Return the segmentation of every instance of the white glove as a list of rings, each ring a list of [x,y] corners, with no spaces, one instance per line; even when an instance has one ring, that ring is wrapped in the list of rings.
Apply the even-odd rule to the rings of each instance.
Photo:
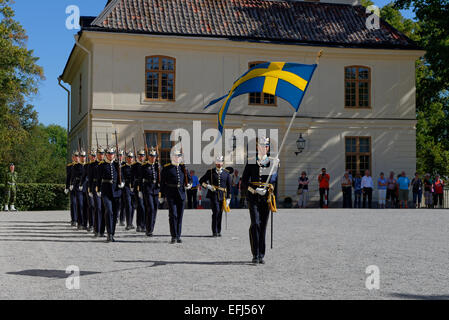
[[[92,198],[93,198],[93,193],[91,192],[89,192],[89,197]]]
[[[101,192],[97,192],[97,194],[100,198],[102,195],[102,193]]]
[[[65,189],[64,192],[66,195],[70,192],[69,191],[68,189]]]
[[[227,203],[227,207],[229,207],[231,200],[232,199],[227,199],[226,202]]]
[[[83,187],[81,186],[79,186],[79,191],[83,192],[81,191],[83,191]]]
[[[254,191],[256,191],[256,193],[262,196],[265,196],[267,192],[268,191],[264,188],[258,188]]]
[[[121,184],[120,183],[118,187],[121,189],[123,189],[125,185],[125,184],[123,181]]]
[[[69,188],[70,191],[73,191],[74,187],[72,184]]]
[[[207,187],[207,189],[213,192],[217,191],[216,190],[214,186],[213,188],[213,186],[208,184]]]
[[[188,184],[186,187],[187,190],[190,190],[191,189],[193,185],[192,184]]]
[[[160,204],[162,204],[166,201],[165,200],[164,198],[160,198],[158,199]]]
[[[141,200],[143,198],[143,194],[144,193],[140,192],[139,191],[138,196]]]
[[[133,192],[134,192],[134,188],[130,188],[130,191]]]

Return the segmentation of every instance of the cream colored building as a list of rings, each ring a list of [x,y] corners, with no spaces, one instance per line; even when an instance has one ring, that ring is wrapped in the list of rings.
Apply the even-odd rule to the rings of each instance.
[[[307,171],[310,181],[311,200],[318,200],[317,175],[322,167],[326,167],[331,176],[330,202],[341,201],[340,181],[345,169],[360,170],[370,168],[376,181],[379,173],[405,170],[409,177],[415,172],[416,160],[415,62],[424,52],[396,30],[382,22],[379,30],[368,30],[365,25],[364,9],[343,0],[336,4],[319,3],[236,0],[232,2],[225,0],[166,0],[159,6],[155,0],[111,0],[98,18],[81,18],[82,29],[61,78],[71,86],[71,97],[69,127],[69,146],[73,151],[79,143],[95,147],[97,134],[101,146],[106,144],[106,132],[113,139],[112,133],[117,129],[122,147],[126,142],[130,150],[133,137],[138,148],[142,147],[143,132],[158,134],[159,139],[168,139],[165,133],[178,128],[192,129],[192,121],[201,121],[203,130],[217,127],[217,106],[204,112],[203,107],[211,100],[227,93],[235,80],[246,71],[252,62],[269,61],[284,61],[313,64],[319,50],[323,48],[324,54],[310,85],[282,154],[279,176],[279,198],[291,197],[296,200],[297,181],[301,171]],[[226,128],[256,128],[279,129],[279,139],[283,135],[294,110],[284,100],[244,95],[233,100],[226,121]],[[306,149],[297,156],[296,141],[301,133],[306,142]],[[189,165],[200,176],[209,165]],[[168,70],[155,70],[156,63]],[[148,83],[148,77],[162,79]],[[235,166],[242,173],[243,165]]]

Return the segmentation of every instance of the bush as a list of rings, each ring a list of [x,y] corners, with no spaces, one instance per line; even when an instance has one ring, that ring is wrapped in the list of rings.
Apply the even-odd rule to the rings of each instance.
[[[36,211],[59,210],[69,210],[69,197],[64,194],[65,185],[55,184],[17,184],[17,194],[15,206],[19,211]],[[4,207],[5,195],[5,186],[0,184],[0,193],[2,208]]]

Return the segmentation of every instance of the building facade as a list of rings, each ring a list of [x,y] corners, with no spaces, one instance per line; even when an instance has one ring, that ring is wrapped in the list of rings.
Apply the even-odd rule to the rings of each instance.
[[[337,3],[231,0],[111,0],[98,17],[82,17],[82,27],[61,78],[71,86],[69,133],[69,148],[75,150],[78,145],[96,147],[96,136],[102,146],[106,145],[106,134],[111,142],[115,131],[119,133],[120,145],[131,149],[133,137],[137,148],[143,147],[143,132],[149,144],[161,146],[165,160],[172,144],[169,140],[171,130],[185,128],[193,134],[193,121],[201,121],[201,131],[217,127],[217,108],[202,110],[210,101],[227,93],[235,80],[254,64],[267,61],[284,61],[313,64],[320,49],[324,52],[300,109],[282,154],[278,188],[278,198],[291,197],[296,200],[297,181],[301,171],[307,171],[310,181],[311,201],[318,199],[317,177],[322,167],[326,167],[331,176],[330,202],[341,201],[341,178],[346,169],[354,173],[370,169],[374,178],[381,172],[405,171],[412,176],[416,165],[415,61],[424,53],[410,40],[381,20],[379,29],[369,30],[366,26],[367,15],[363,8],[343,0]],[[235,98],[228,112],[225,128],[238,129],[278,129],[281,140],[294,111],[285,101],[266,94],[251,94]],[[302,153],[296,154],[296,142],[301,133],[307,145]],[[189,165],[201,175],[210,165],[202,163]],[[243,165],[232,165],[242,172]]]

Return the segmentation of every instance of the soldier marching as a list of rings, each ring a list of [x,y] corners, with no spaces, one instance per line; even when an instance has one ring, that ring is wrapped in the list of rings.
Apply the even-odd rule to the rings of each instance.
[[[85,162],[86,152],[81,150],[74,153],[71,162],[67,166],[66,194],[70,193],[71,205],[71,225],[87,231],[92,227],[95,237],[104,237],[107,230],[107,242],[116,242],[115,237],[117,223],[125,222],[125,231],[143,232],[149,237],[153,236],[157,219],[158,207],[165,203],[169,211],[170,243],[182,243],[182,228],[187,190],[191,190],[193,181],[183,160],[182,150],[173,148],[170,157],[170,163],[161,166],[158,146],[135,151],[119,150],[110,146],[106,151],[100,145],[89,154],[89,162]],[[247,194],[251,224],[249,230],[249,237],[253,264],[265,264],[266,232],[270,213],[275,205],[274,200],[274,192],[277,174],[275,170],[268,184],[265,183],[269,175],[269,169],[273,162],[269,156],[270,140],[262,137],[257,143],[257,150],[254,163],[247,163],[242,176],[242,188]],[[224,157],[220,156],[215,159],[215,166],[205,172],[198,183],[206,190],[212,213],[211,225],[212,237],[221,237],[223,214],[230,211],[229,207],[231,196],[231,176],[228,170],[224,168]],[[87,207],[87,214],[83,211]],[[83,197],[84,192],[87,196]]]

